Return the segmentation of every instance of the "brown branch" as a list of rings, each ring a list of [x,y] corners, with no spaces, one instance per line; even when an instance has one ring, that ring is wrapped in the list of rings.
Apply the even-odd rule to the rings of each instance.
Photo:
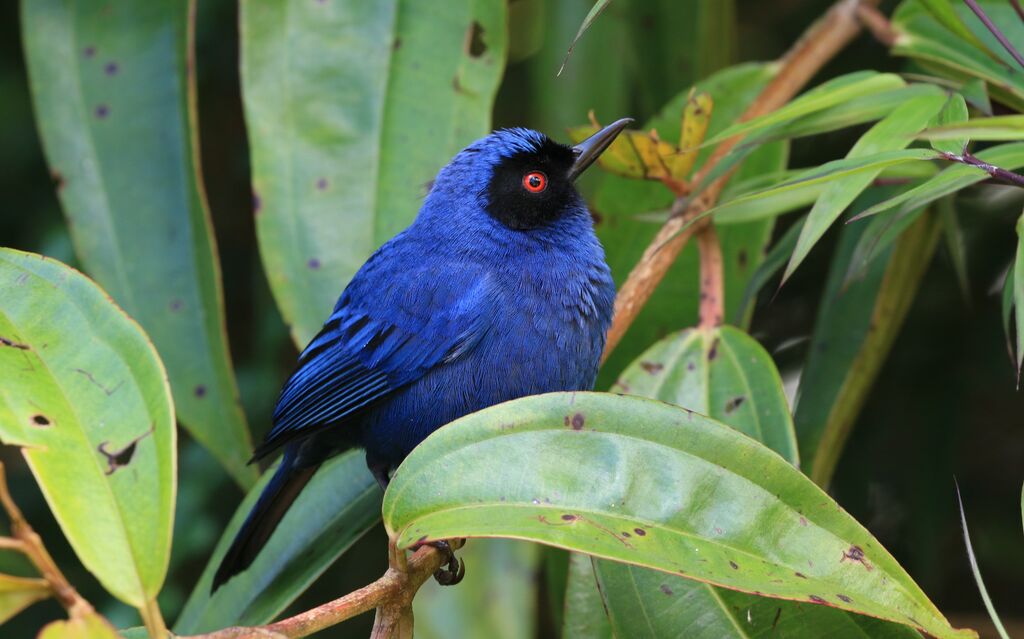
[[[863,25],[872,35],[876,40],[888,48],[894,46],[898,37],[898,34],[889,19],[883,13],[873,6],[862,4],[857,9],[857,16],[861,21]]]
[[[724,278],[722,253],[716,230],[713,224],[706,224],[697,235],[700,258],[700,282],[699,327],[704,328],[716,328],[722,324],[724,316]]]
[[[4,465],[0,461],[0,501],[10,520],[11,532],[15,538],[3,538],[2,547],[19,550],[29,559],[49,585],[54,595],[72,618],[94,612],[93,607],[83,598],[78,593],[61,572],[46,549],[40,537],[28,523],[9,492]]]
[[[690,201],[678,197],[673,205],[669,219],[660,230],[628,277],[616,298],[614,319],[608,334],[603,359],[607,358],[620,341],[690,237],[700,224],[687,227],[687,223],[713,207],[733,171],[731,171],[716,180]],[[857,16],[858,8],[865,6],[875,7],[880,0],[839,0],[804,35],[778,63],[782,66],[773,80],[768,84],[740,119],[747,120],[775,111],[795,96],[819,70],[861,31],[861,23]],[[698,185],[743,137],[737,136],[721,143],[691,182]]]
[[[177,639],[293,639],[305,637],[375,608],[378,610],[373,637],[391,637],[398,631],[405,630],[412,622],[411,603],[420,586],[441,567],[445,557],[432,546],[422,546],[406,561],[403,551],[396,550],[392,544],[388,570],[380,579],[340,598],[289,618],[261,627],[232,627],[205,634]]]

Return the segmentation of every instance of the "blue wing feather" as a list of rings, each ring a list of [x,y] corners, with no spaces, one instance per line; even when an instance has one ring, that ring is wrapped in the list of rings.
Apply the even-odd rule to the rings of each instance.
[[[253,457],[260,459],[294,438],[303,437],[323,427],[337,425],[351,419],[367,407],[422,376],[433,367],[449,363],[469,353],[486,331],[490,304],[489,279],[485,273],[461,263],[458,268],[439,272],[437,265],[398,272],[386,267],[395,260],[378,260],[379,253],[367,263],[339,299],[332,315],[300,355],[297,367],[281,391],[273,415],[273,426]]]

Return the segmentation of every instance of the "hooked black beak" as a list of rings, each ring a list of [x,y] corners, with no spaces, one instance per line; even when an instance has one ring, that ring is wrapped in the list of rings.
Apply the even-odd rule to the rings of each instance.
[[[576,159],[569,171],[568,177],[571,182],[577,179],[608,147],[623,130],[635,120],[631,118],[622,118],[601,129],[585,140],[573,147]]]

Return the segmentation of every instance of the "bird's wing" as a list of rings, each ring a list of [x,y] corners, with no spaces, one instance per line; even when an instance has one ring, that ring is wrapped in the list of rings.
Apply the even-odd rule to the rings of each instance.
[[[319,427],[335,424],[418,378],[437,365],[457,359],[469,351],[486,332],[491,316],[492,286],[486,273],[472,268],[446,269],[422,265],[396,274],[369,263],[340,297],[334,312],[300,356],[297,367],[282,390],[273,413],[273,426],[253,457],[259,459],[290,440],[308,434]]]

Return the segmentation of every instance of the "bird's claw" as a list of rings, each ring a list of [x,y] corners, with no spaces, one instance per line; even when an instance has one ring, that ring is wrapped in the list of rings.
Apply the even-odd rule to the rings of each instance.
[[[445,560],[441,567],[436,570],[433,575],[438,584],[444,586],[448,586],[455,585],[461,582],[465,574],[465,565],[464,561],[456,557],[451,545],[445,540],[430,542],[426,545],[432,546],[442,553],[445,558]]]

